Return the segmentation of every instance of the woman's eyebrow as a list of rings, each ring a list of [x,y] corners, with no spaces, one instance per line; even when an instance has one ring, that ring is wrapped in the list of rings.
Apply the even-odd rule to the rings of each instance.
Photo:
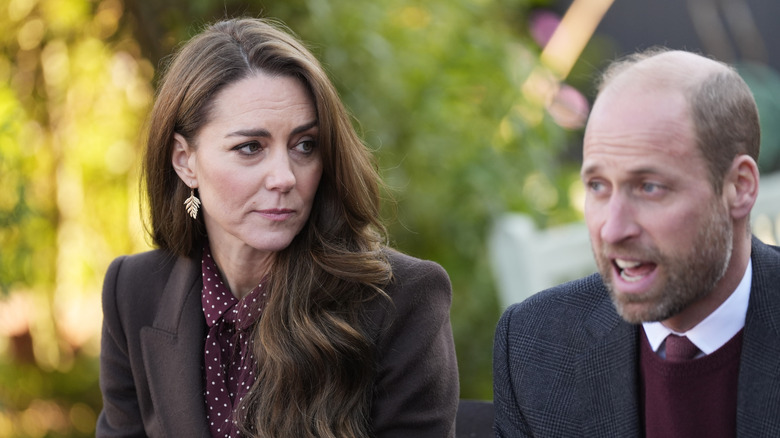
[[[268,130],[261,128],[257,129],[243,129],[229,133],[224,137],[226,138],[239,136],[244,137],[257,137],[268,138],[272,137],[271,133]],[[307,131],[312,128],[318,125],[318,121],[315,120],[308,123],[302,125],[292,130],[291,135],[298,134]]]

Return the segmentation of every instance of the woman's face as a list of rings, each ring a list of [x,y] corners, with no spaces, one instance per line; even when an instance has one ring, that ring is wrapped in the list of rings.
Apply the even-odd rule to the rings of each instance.
[[[313,101],[303,84],[294,78],[260,73],[229,85],[216,95],[208,124],[203,125],[191,144],[176,133],[173,157],[174,168],[187,185],[198,188],[202,211],[212,251],[226,256],[257,257],[265,258],[287,247],[308,220],[322,172],[322,160],[318,144],[318,122]]]

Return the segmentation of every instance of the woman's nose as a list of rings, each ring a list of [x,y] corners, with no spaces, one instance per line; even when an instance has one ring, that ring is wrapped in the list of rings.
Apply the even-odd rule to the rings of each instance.
[[[292,167],[292,163],[285,147],[283,152],[278,152],[272,153],[269,157],[268,167],[266,179],[266,188],[269,190],[277,190],[285,193],[290,191],[295,186],[296,180]]]

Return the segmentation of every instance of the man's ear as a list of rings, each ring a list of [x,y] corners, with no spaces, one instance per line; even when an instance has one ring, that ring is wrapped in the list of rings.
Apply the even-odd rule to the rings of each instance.
[[[731,214],[734,219],[738,219],[748,217],[752,208],[756,201],[759,189],[759,173],[757,164],[754,159],[747,155],[742,154],[735,158],[724,182],[724,193],[727,195]]]
[[[194,150],[183,136],[174,132],[174,144],[171,158],[173,167],[177,174],[187,186],[194,189],[198,187],[196,166],[197,160]]]

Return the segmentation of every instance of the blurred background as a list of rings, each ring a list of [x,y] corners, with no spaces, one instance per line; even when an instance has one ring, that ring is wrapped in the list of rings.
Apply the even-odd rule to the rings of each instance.
[[[0,0],[0,353],[0,437],[91,437],[101,407],[98,360],[101,319],[100,294],[104,271],[115,256],[149,249],[139,206],[138,167],[146,120],[154,94],[158,67],[177,45],[217,18],[241,16],[265,16],[283,19],[309,46],[327,68],[366,143],[375,151],[382,175],[389,185],[384,212],[393,245],[410,254],[439,262],[450,274],[454,291],[452,319],[460,369],[462,398],[492,399],[491,352],[494,327],[504,306],[498,298],[487,238],[494,220],[507,212],[522,212],[542,229],[581,220],[582,191],[578,176],[582,129],[593,95],[593,79],[606,61],[637,49],[659,44],[705,52],[739,65],[761,104],[764,136],[761,167],[765,171],[779,168],[777,123],[780,101],[776,29],[771,20],[780,15],[780,3],[773,0],[659,0],[645,2],[598,0],[555,1],[535,0],[160,0]]]

